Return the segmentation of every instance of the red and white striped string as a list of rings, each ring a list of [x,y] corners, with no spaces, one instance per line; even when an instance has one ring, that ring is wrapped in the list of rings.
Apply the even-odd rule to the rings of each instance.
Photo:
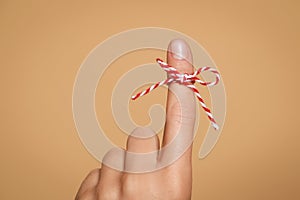
[[[168,75],[167,79],[154,84],[145,90],[131,97],[132,100],[134,100],[149,93],[156,88],[160,86],[165,84],[169,84],[173,82],[176,82],[184,85],[192,90],[196,96],[205,112],[211,122],[213,127],[218,131],[219,127],[216,122],[211,112],[211,111],[206,105],[198,90],[195,86],[194,83],[196,82],[202,84],[200,85],[208,86],[212,86],[217,85],[220,79],[220,75],[218,71],[212,68],[208,67],[203,67],[198,69],[192,74],[182,74],[178,72],[175,68],[169,65],[160,59],[158,59],[160,58],[156,59],[157,63],[166,71]],[[208,71],[214,73],[216,77],[215,81],[210,82],[206,82],[199,79],[197,75],[204,71]]]

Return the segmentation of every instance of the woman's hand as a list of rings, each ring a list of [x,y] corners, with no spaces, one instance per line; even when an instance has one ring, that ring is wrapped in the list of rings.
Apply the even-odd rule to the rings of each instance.
[[[195,117],[195,102],[193,92],[188,88],[177,83],[171,83],[169,87],[166,111],[166,124],[161,148],[157,135],[147,128],[136,128],[128,138],[127,143],[127,148],[125,152],[117,151],[110,151],[104,158],[108,162],[116,162],[125,169],[121,172],[111,168],[103,162],[101,169],[96,169],[91,172],[83,182],[76,196],[76,200],[156,200],[160,199],[165,200],[186,200],[191,199],[192,179],[192,165],[191,161],[192,151],[192,145]],[[174,67],[181,73],[193,73],[192,60],[192,55],[189,47],[184,40],[177,39],[170,42],[167,55],[168,64]],[[135,156],[131,157],[129,153],[146,153],[155,151],[159,152],[150,158],[146,162],[137,160]],[[161,167],[161,169],[146,173],[129,173],[140,167],[153,168]],[[170,165],[167,165],[171,158],[179,158]]]

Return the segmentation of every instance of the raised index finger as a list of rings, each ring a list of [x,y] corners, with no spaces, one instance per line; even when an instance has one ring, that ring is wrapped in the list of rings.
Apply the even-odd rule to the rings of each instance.
[[[163,157],[169,157],[180,156],[184,151],[183,159],[187,158],[189,161],[191,156],[191,146],[193,138],[194,127],[195,119],[195,99],[192,90],[185,86],[181,84],[173,82],[169,86],[166,109],[166,122],[165,129],[162,146],[167,147],[165,152],[161,152],[164,154]],[[169,65],[177,69],[180,73],[184,74],[185,73],[192,74],[194,70],[192,64],[192,54],[189,46],[184,40],[180,39],[176,39],[171,41],[168,47],[167,59],[168,65]]]

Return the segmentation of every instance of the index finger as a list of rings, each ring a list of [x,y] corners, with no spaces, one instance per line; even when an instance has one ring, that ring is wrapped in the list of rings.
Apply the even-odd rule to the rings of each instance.
[[[170,148],[166,148],[166,152],[162,152],[169,157],[171,153],[171,157],[174,157],[174,154],[181,156],[180,159],[190,159],[191,155],[191,150],[193,137],[196,112],[195,99],[192,90],[185,86],[176,82],[172,82],[169,86],[168,93],[166,109],[166,121],[164,134],[163,138],[162,147],[166,147],[170,144]],[[169,65],[177,69],[182,74],[186,73],[191,74],[193,73],[192,54],[189,46],[184,40],[180,39],[176,39],[171,41],[168,47],[167,59],[168,65]]]

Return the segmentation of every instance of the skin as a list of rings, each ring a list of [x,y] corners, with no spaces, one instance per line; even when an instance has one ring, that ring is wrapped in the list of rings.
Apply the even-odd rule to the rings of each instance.
[[[137,199],[150,200],[158,200],[162,199],[175,200],[190,200],[192,188],[192,164],[191,160],[192,152],[192,145],[190,144],[182,156],[172,164],[162,169],[147,173],[130,173],[115,170],[102,163],[102,168],[91,171],[82,183],[75,198],[77,200],[133,200]],[[168,145],[171,141],[175,147],[181,145],[185,141],[192,141],[193,135],[193,129],[195,121],[195,104],[193,94],[191,90],[177,83],[171,83],[169,86],[166,109],[166,121],[163,139],[161,147],[158,138],[156,134],[146,139],[135,137],[150,131],[141,127],[134,131],[128,138],[126,152],[132,152],[141,153],[152,152]],[[167,56],[167,60],[168,64],[174,67],[182,73],[192,73],[193,69],[192,65],[184,59],[178,59],[172,52],[168,51]],[[129,161],[127,157],[112,151],[105,156],[105,159],[118,160],[121,164],[128,168],[133,167],[137,161],[133,160]],[[160,153],[157,157],[150,161],[150,165],[152,164],[155,166],[164,160],[167,155]],[[187,60],[191,60],[191,54],[189,50]],[[179,138],[173,141],[172,140],[177,133]]]

